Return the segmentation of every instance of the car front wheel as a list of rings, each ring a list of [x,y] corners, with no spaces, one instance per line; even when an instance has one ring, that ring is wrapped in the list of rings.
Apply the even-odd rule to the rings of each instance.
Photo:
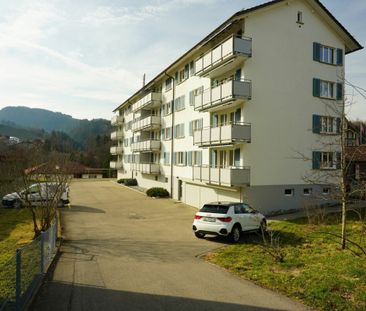
[[[203,239],[205,235],[206,234],[204,234],[200,232],[196,232],[194,233],[197,238]]]
[[[241,231],[239,227],[239,226],[235,225],[237,226],[234,226],[229,236],[230,241],[234,243],[238,243],[240,239],[241,235]]]

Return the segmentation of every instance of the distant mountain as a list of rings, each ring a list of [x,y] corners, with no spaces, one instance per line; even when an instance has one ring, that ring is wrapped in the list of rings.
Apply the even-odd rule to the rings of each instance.
[[[6,107],[0,110],[0,124],[2,124],[6,127],[0,130],[0,134],[14,136],[24,139],[28,139],[41,138],[30,134],[30,138],[28,138],[24,131],[31,132],[35,129],[45,130],[46,132],[50,132],[54,131],[67,133],[71,138],[82,146],[85,146],[88,138],[99,135],[108,135],[111,129],[110,121],[103,119],[94,119],[90,121],[86,119],[80,120],[59,112],[53,112],[45,109],[31,108],[19,106],[20,107]]]

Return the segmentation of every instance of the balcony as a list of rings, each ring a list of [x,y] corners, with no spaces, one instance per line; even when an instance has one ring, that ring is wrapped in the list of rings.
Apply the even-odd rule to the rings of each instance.
[[[223,145],[232,144],[236,142],[251,142],[251,125],[247,123],[237,123],[215,127],[208,127],[194,131],[193,140],[194,145],[201,147],[205,147]]]
[[[115,126],[118,125],[122,125],[124,120],[123,116],[121,116],[115,115],[117,116],[113,116],[111,119],[111,125]]]
[[[160,172],[160,168],[159,164],[151,163],[135,163],[133,164],[132,165],[132,169],[138,172],[140,172],[144,174],[159,174]]]
[[[123,167],[123,166],[122,162],[111,161],[110,164],[110,168],[113,169],[122,169]]]
[[[110,138],[111,136],[111,140],[118,140],[123,139],[123,132],[121,131],[114,131],[113,133],[112,131]]]
[[[142,109],[148,109],[156,107],[160,105],[161,101],[161,93],[151,92],[150,92],[138,101],[137,102],[133,104],[132,109],[133,112],[135,112]]]
[[[119,155],[123,154],[123,147],[121,146],[114,146],[110,147],[110,154],[115,155]]]
[[[148,152],[159,151],[160,149],[160,144],[161,144],[159,140],[145,140],[147,141],[142,141],[133,143],[131,146],[133,152]]]
[[[243,101],[251,99],[251,81],[247,80],[243,81],[230,80],[210,89],[206,89],[203,93],[199,94],[194,97],[194,109],[200,111],[213,111],[221,109],[222,106],[226,106],[223,108],[228,108],[227,106],[232,104],[236,104],[237,101]]]
[[[161,122],[161,120],[159,116],[151,116],[138,120],[134,121],[132,125],[132,131],[151,130],[152,130],[160,128]]]
[[[224,186],[242,186],[250,184],[250,168],[246,167],[241,167],[221,168],[205,166],[194,166],[193,169],[192,178],[193,180],[202,182]]]
[[[226,40],[218,46],[208,52],[198,59],[195,63],[195,69],[196,75],[201,76],[210,76],[211,78],[216,77],[230,70],[234,69],[238,67],[240,62],[250,57],[252,53],[252,38],[241,38],[233,36]]]

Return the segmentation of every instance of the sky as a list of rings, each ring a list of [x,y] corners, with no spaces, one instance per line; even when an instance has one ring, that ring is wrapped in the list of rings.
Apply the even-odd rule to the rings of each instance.
[[[145,72],[147,82],[169,65],[214,29],[237,11],[266,2],[266,0],[74,0],[0,0],[0,109],[6,106],[24,106],[47,109],[64,113],[80,119],[106,118],[110,119],[113,110],[142,86],[142,77]],[[362,45],[366,46],[366,0],[321,0],[332,13],[356,38]],[[347,79],[354,84],[366,89],[366,50],[347,55],[346,66]],[[366,120],[366,100],[357,94],[352,88],[347,91],[355,103],[349,111],[350,118]]]

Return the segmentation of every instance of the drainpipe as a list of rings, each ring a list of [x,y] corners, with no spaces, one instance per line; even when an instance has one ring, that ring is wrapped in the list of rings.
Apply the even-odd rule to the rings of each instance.
[[[173,174],[174,170],[173,169],[174,165],[173,161],[174,143],[174,119],[175,115],[174,111],[175,93],[175,78],[165,72],[163,73],[171,79],[172,79],[173,86],[172,87],[172,103],[171,107],[172,109],[171,128],[171,160],[170,158],[171,167],[170,174],[171,172],[170,187],[171,198],[173,198]]]

